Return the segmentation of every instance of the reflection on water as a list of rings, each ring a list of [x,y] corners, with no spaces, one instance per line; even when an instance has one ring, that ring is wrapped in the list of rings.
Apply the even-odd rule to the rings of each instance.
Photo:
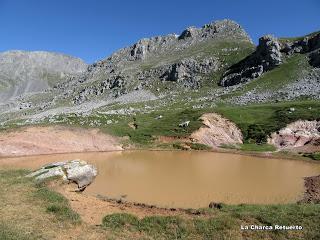
[[[98,153],[63,154],[4,159],[0,159],[0,168],[12,167],[36,169],[46,163],[63,160],[80,159],[85,160],[97,166],[99,173],[94,183],[86,189],[85,193],[94,195],[98,194],[114,198],[126,195],[126,200],[156,205],[166,207],[183,207],[188,208],[207,207],[210,201],[230,203],[286,203],[296,201],[303,193],[303,177],[320,174],[320,165],[308,162],[279,159],[262,158],[232,154],[206,152],[134,151]]]

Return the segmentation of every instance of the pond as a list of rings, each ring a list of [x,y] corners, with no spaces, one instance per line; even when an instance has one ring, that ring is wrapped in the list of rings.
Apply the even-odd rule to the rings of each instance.
[[[257,204],[291,203],[296,201],[304,194],[303,177],[316,175],[320,174],[320,164],[305,161],[265,158],[225,153],[189,151],[120,151],[118,152],[90,153],[62,154],[23,157],[15,158],[6,158],[0,159],[0,168],[20,168],[35,169],[47,163],[66,160],[79,159],[89,162],[97,167],[99,173],[93,184],[86,189],[83,194],[100,195],[112,198],[123,198],[124,200],[155,205],[162,207],[173,207],[192,208],[207,207],[211,201],[232,204],[246,203]]]

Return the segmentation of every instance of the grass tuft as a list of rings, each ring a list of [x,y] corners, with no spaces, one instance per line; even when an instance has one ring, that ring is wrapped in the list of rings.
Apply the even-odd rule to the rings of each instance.
[[[72,210],[67,199],[62,195],[61,194],[51,190],[47,188],[47,182],[39,182],[35,184],[36,188],[36,190],[34,193],[34,197],[43,201],[47,212],[52,213],[60,220],[65,220],[70,221],[73,223],[79,223],[81,220],[79,214]]]

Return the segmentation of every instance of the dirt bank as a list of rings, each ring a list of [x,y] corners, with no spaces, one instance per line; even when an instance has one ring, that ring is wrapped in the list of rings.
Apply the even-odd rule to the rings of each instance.
[[[203,114],[200,118],[204,126],[199,129],[193,133],[192,132],[191,138],[196,140],[197,142],[213,147],[218,147],[224,144],[226,145],[233,144],[242,144],[243,137],[240,129],[232,122],[215,113],[209,113]]]
[[[6,131],[0,132],[0,156],[17,156],[34,155],[78,152],[105,151],[122,150],[121,144],[117,138],[102,133],[97,129],[91,129],[71,128],[60,126],[52,126],[48,127],[27,127],[15,130]]]
[[[320,203],[320,175],[316,176],[308,177],[304,178],[305,182],[304,181],[305,188],[306,190],[303,199],[299,202],[304,203]]]
[[[289,124],[278,132],[272,133],[270,138],[268,139],[268,143],[273,145],[279,149],[286,149],[298,152],[313,152],[320,151],[320,122],[316,121],[310,121],[300,120]]]

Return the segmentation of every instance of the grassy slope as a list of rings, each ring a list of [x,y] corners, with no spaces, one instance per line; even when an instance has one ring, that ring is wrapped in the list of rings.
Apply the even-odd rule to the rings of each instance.
[[[64,227],[69,228],[80,222],[79,215],[71,209],[67,200],[61,195],[48,189],[45,184],[36,184],[30,179],[24,177],[27,173],[27,171],[21,170],[0,170],[0,190],[2,193],[0,197],[0,239],[51,239],[57,229],[59,229],[59,225]]]
[[[248,138],[248,129],[250,125],[260,125],[266,135],[271,133],[277,131],[285,126],[289,123],[293,122],[300,119],[311,120],[320,119],[320,101],[292,101],[294,102],[289,102],[266,104],[260,104],[244,106],[220,106],[214,110],[219,113],[236,123],[238,127],[239,126],[243,133],[245,138]],[[292,112],[288,109],[295,108],[295,112]]]
[[[223,99],[244,94],[249,91],[251,91],[254,89],[260,92],[277,90],[286,85],[297,80],[302,73],[311,70],[311,66],[309,65],[308,60],[306,54],[297,54],[285,60],[283,64],[276,68],[270,71],[265,73],[260,77],[251,81],[245,85],[239,90],[227,95],[223,96]]]
[[[107,229],[114,231],[117,235],[117,239],[134,239],[138,236],[139,239],[258,239],[316,239],[320,237],[319,232],[320,228],[318,222],[320,219],[320,205],[303,205],[291,204],[289,205],[267,205],[269,206],[260,205],[223,206],[222,210],[212,210],[208,209],[200,210],[206,215],[187,218],[179,216],[152,216],[141,219],[129,214],[114,214],[106,216],[103,220],[103,226]],[[242,224],[242,226],[258,225],[262,226],[287,225],[299,225],[303,226],[303,230],[280,231],[279,230],[269,231],[244,231],[240,229]]]
[[[138,113],[135,115],[118,115],[94,114],[86,117],[73,115],[57,116],[55,120],[61,124],[67,124],[83,127],[97,127],[106,132],[116,136],[129,136],[131,143],[143,146],[149,146],[154,143],[154,139],[158,136],[181,137],[187,137],[194,131],[199,128],[202,124],[199,118],[203,113],[210,112],[216,112],[235,123],[241,130],[246,140],[255,139],[252,133],[248,133],[248,129],[253,126],[258,127],[263,133],[267,137],[270,133],[278,131],[289,123],[302,119],[309,120],[315,120],[320,119],[320,101],[302,100],[296,101],[277,103],[263,104],[256,104],[245,106],[233,106],[222,104],[215,107],[200,109],[192,109],[192,101],[184,104],[180,102],[161,107],[150,113]],[[185,128],[179,127],[179,124],[185,121],[190,121],[189,127]],[[244,146],[243,150],[249,149],[251,146],[246,147]],[[107,124],[108,120],[112,120],[112,124]],[[128,125],[136,125],[135,129]],[[294,107],[295,111],[291,112],[290,109]],[[126,105],[120,108],[129,107]],[[156,118],[161,115],[163,118]],[[263,150],[261,147],[259,151]]]

